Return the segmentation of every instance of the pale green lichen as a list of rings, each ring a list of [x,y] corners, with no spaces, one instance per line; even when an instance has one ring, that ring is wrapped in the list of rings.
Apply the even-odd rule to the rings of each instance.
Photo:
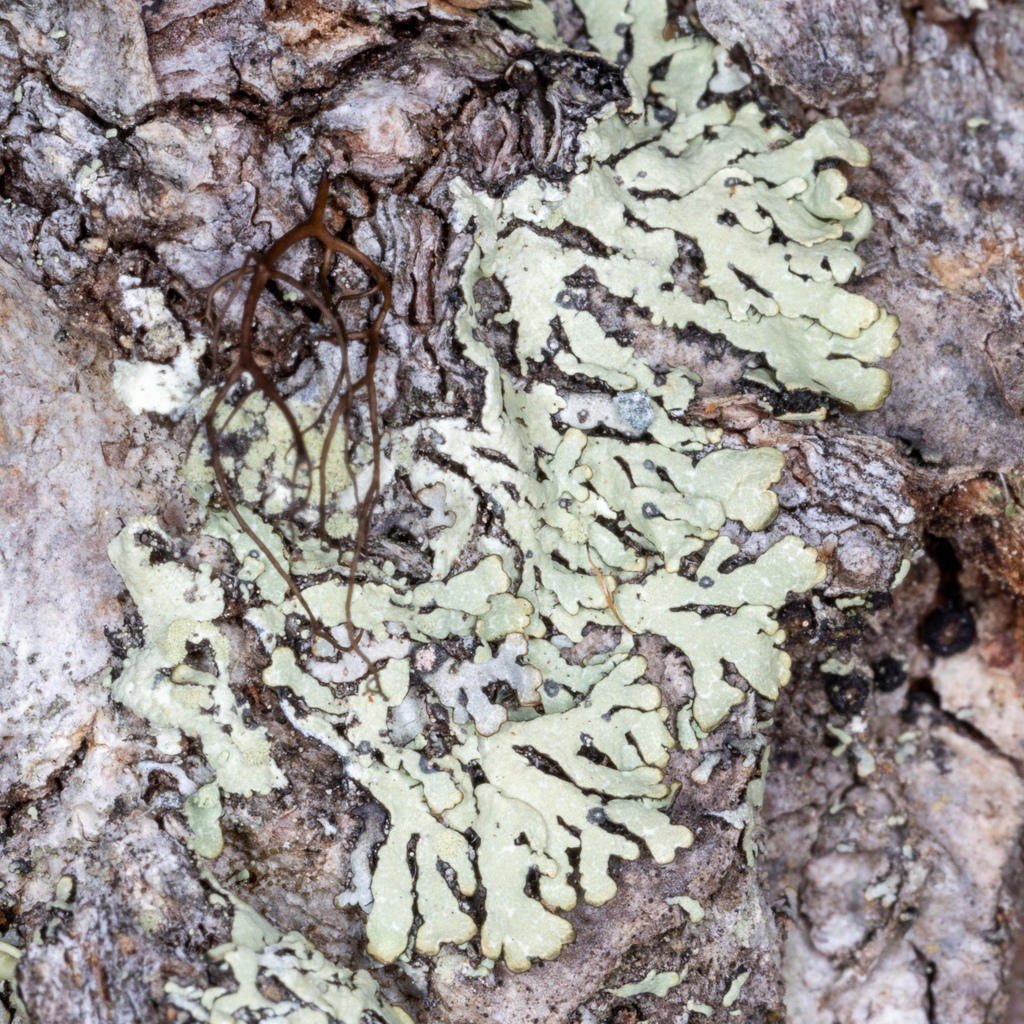
[[[818,121],[800,139],[770,121],[754,102],[735,109],[726,101],[701,103],[717,68],[714,43],[686,34],[665,40],[666,5],[656,0],[580,0],[591,39],[598,51],[614,62],[628,40],[633,45],[628,70],[640,119],[628,124],[611,111],[584,135],[578,174],[565,186],[528,179],[503,200],[476,199],[477,209],[464,207],[465,216],[477,216],[493,241],[489,266],[514,294],[511,312],[526,340],[520,358],[539,359],[552,317],[573,318],[557,302],[565,277],[587,267],[605,288],[649,310],[655,323],[698,327],[723,336],[740,349],[763,352],[782,384],[826,392],[859,409],[877,408],[889,392],[888,374],[867,365],[893,352],[897,319],[842,286],[863,266],[854,249],[872,227],[870,209],[846,194],[846,180],[838,168],[817,169],[819,162],[841,160],[856,167],[868,164],[868,152],[837,119]],[[678,235],[695,241],[706,265],[701,285],[710,288],[715,298],[701,303],[683,292],[670,273],[679,255]],[[528,224],[552,231],[565,222],[584,229],[612,251],[600,258],[537,233]],[[543,10],[507,15],[544,31],[548,45],[558,46]],[[666,127],[654,115],[655,104],[673,117]],[[520,224],[497,241],[496,231]]]
[[[210,859],[219,856],[223,849],[223,836],[220,827],[220,818],[222,811],[219,786],[213,782],[201,787],[189,796],[184,803],[183,812],[193,835],[191,846],[198,855]]]
[[[48,910],[54,909],[71,910],[74,893],[74,879],[68,875],[62,875],[54,885],[54,898],[46,904]]]
[[[16,947],[5,942],[0,942],[0,983],[12,982],[15,976],[18,962],[23,952]]]
[[[112,688],[114,698],[151,723],[172,744],[176,733],[198,738],[222,791],[250,796],[285,785],[285,777],[273,761],[264,728],[248,729],[228,678],[230,649],[227,638],[213,622],[225,612],[221,584],[213,579],[209,564],[196,571],[163,556],[154,544],[169,552],[174,544],[153,517],[133,520],[112,540],[108,548],[110,559],[122,576],[144,622],[145,646],[130,649]],[[211,672],[187,664],[192,653],[202,653]]]
[[[722,1000],[722,1005],[727,1008],[732,1006],[738,999],[742,989],[749,977],[751,972],[748,970],[742,972],[734,979]]]
[[[900,874],[896,872],[889,875],[880,881],[869,886],[865,889],[864,898],[866,902],[879,901],[883,907],[890,907],[896,902],[903,880]]]
[[[651,970],[641,981],[607,990],[618,998],[629,998],[637,995],[650,994],[660,998],[666,996],[670,990],[678,985],[685,979],[687,971],[679,972],[672,971],[662,972]]]
[[[658,711],[661,697],[656,687],[641,682],[644,660],[621,653],[582,692],[586,699],[562,712],[506,723],[488,737],[470,726],[454,727],[461,741],[442,757],[428,757],[413,744],[402,748],[386,741],[388,714],[408,697],[408,662],[392,661],[379,677],[380,694],[371,694],[367,682],[339,716],[308,714],[300,719],[285,705],[296,727],[345,756],[348,773],[388,809],[392,829],[379,852],[371,889],[374,902],[367,925],[370,954],[387,963],[404,953],[412,930],[418,952],[436,954],[443,942],[465,943],[479,932],[475,920],[463,911],[437,866],[447,864],[462,896],[474,895],[478,876],[486,891],[486,914],[479,938],[483,954],[523,971],[534,958],[553,958],[574,935],[570,925],[550,911],[570,909],[577,903],[569,851],[579,849],[580,885],[587,903],[600,906],[615,894],[615,884],[608,875],[609,857],[638,858],[639,844],[603,827],[608,823],[625,826],[663,864],[673,859],[676,848],[692,844],[690,830],[671,824],[660,808],[671,794],[660,772],[673,742]],[[533,870],[539,872],[540,902],[523,891]],[[553,775],[533,763],[539,757],[559,765],[566,778]],[[612,765],[596,764],[581,748],[590,745]],[[274,663],[264,674],[269,685],[279,685],[279,670]],[[414,881],[407,855],[412,846],[418,870]],[[488,781],[477,783],[465,767],[471,765]],[[479,844],[471,857],[467,834],[475,835]]]
[[[381,1001],[377,984],[366,971],[353,971],[332,964],[298,932],[281,933],[253,909],[223,889],[207,876],[208,882],[220,891],[210,901],[230,904],[233,915],[230,941],[208,951],[208,958],[229,968],[235,984],[232,989],[223,984],[206,989],[169,982],[165,990],[172,1004],[203,1024],[226,1024],[237,1019],[240,1012],[258,1015],[258,1020],[280,1024],[361,1024],[368,1020],[381,1020],[388,1024],[412,1024],[411,1018],[402,1010]]]
[[[320,499],[318,475],[297,464],[288,421],[259,393],[218,411],[217,426],[240,440],[220,455],[246,524],[302,587],[302,603],[235,519],[211,507],[217,485],[202,442],[194,447],[184,475],[206,514],[205,532],[230,546],[245,616],[272,657],[262,676],[295,728],[338,753],[348,776],[384,806],[390,823],[368,886],[353,875],[351,893],[367,911],[368,952],[383,963],[468,942],[516,971],[557,955],[575,933],[559,912],[613,898],[610,858],[670,861],[694,836],[667,813],[675,793],[662,777],[674,741],[658,688],[645,681],[646,662],[633,654],[634,634],[656,632],[684,653],[693,671],[693,694],[674,717],[681,747],[691,751],[744,700],[775,699],[791,668],[774,611],[825,578],[815,550],[784,536],[736,569],[728,565],[741,549],[721,532],[730,520],[749,534],[767,529],[776,515],[784,456],[774,447],[746,449],[685,417],[700,378],[682,366],[659,374],[592,313],[563,301],[568,279],[581,273],[659,324],[700,328],[765,357],[773,370],[751,369],[766,386],[816,389],[856,408],[877,408],[888,390],[888,375],[869,364],[894,350],[895,319],[841,286],[861,267],[853,249],[870,228],[870,212],[846,193],[846,179],[823,160],[864,165],[868,154],[837,121],[820,121],[798,140],[752,104],[702,103],[707,90],[729,92],[739,80],[724,54],[696,36],[665,39],[666,6],[658,0],[580,0],[595,47],[614,60],[629,33],[635,118],[607,110],[583,135],[576,175],[561,185],[530,176],[501,199],[453,183],[455,228],[473,232],[460,283],[463,302],[453,327],[467,359],[484,371],[479,416],[430,418],[389,434],[379,462],[383,509],[417,541],[426,570],[417,577],[387,561],[365,559],[350,595],[345,560],[312,538]],[[263,730],[247,728],[228,681],[229,644],[215,621],[224,613],[223,593],[209,570],[152,558],[147,535],[169,542],[152,521],[136,521],[116,537],[109,550],[145,621],[145,647],[130,651],[113,694],[160,729],[198,736],[217,777],[185,802],[196,853],[213,857],[221,850],[220,793],[266,792],[284,783]],[[238,993],[176,991],[176,998],[209,1014],[270,1008],[254,983],[258,971],[276,972],[290,992],[314,954],[297,938],[234,939],[223,959],[237,971]],[[346,459],[337,445],[324,467],[326,530],[336,540],[353,536],[355,494],[366,494],[373,460],[356,438]],[[321,345],[308,383],[288,399],[314,466],[323,454],[334,349]],[[482,334],[473,287],[488,276],[502,282],[509,304],[494,320],[515,326],[513,361],[503,367]],[[355,626],[375,671],[353,655],[337,658],[322,639],[300,656],[286,641],[286,625],[308,609],[341,640]],[[740,806],[716,812],[743,830],[742,847],[752,861],[766,756],[763,737],[746,734],[750,767],[760,755],[762,771]],[[705,302],[690,296],[672,277],[684,236],[703,253]],[[573,664],[561,654],[596,624],[620,632],[616,648]],[[446,740],[425,737],[428,705],[449,708]],[[550,12],[539,4],[520,15],[558,47]],[[420,510],[390,504],[389,489],[399,476],[413,488]],[[711,751],[690,776],[705,784],[723,755]],[[674,896],[695,922],[701,905]],[[200,648],[207,653],[203,670],[188,663]],[[585,232],[598,244],[584,250],[574,240]],[[662,988],[667,975],[637,983]]]
[[[11,1020],[11,1024],[17,1024],[28,1021],[28,1012],[19,993],[16,978],[18,965],[24,951],[14,945],[0,941],[0,993],[3,993],[10,1006],[14,1011],[14,1016]],[[2,1004],[0,1004],[0,1022],[7,1024],[9,1018]]]
[[[532,666],[520,664],[518,660],[528,653],[528,640],[523,634],[514,633],[506,636],[493,657],[485,645],[477,649],[480,660],[459,662],[449,658],[433,671],[423,674],[424,681],[444,704],[453,711],[455,723],[464,725],[472,718],[477,731],[486,736],[493,735],[509,717],[504,706],[492,702],[484,689],[497,682],[505,683],[513,692],[520,707],[532,707],[541,703],[537,692],[543,681],[540,671]]]
[[[696,900],[691,897],[683,895],[684,896],[669,897],[664,900],[668,905],[679,905],[685,912],[693,923],[699,923],[705,918],[705,912],[701,904]]]
[[[681,704],[676,717],[676,730],[677,742],[680,749],[688,751],[698,749],[700,740],[707,735],[693,720],[692,700],[686,700]]]

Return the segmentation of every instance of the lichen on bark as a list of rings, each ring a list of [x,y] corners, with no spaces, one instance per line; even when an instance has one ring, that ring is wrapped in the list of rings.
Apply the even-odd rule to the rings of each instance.
[[[905,917],[929,890],[923,871],[964,879],[922,836],[977,830],[993,850],[1009,849],[1013,833],[985,817],[985,791],[1016,808],[1018,789],[947,720],[886,734],[907,689],[869,696],[878,724],[829,709],[813,669],[829,653],[859,681],[886,651],[850,640],[893,579],[924,595],[906,463],[835,412],[841,403],[873,405],[886,389],[872,358],[892,346],[885,317],[847,337],[833,318],[874,316],[867,298],[829,298],[857,258],[834,224],[864,229],[836,167],[813,169],[814,154],[864,156],[829,120],[804,133],[782,125],[760,71],[687,30],[667,40],[646,6],[557,3],[542,47],[509,24],[402,4],[292,7],[257,19],[253,5],[125,12],[122,34],[96,33],[96,81],[82,83],[80,55],[91,10],[18,12],[0,25],[0,114],[5,120],[4,277],[12,355],[5,363],[4,435],[15,439],[5,493],[36,530],[35,625],[19,617],[17,649],[4,647],[12,757],[4,758],[4,894],[21,908],[0,939],[15,944],[20,989],[38,1021],[167,1015],[170,978],[194,1008],[228,976],[213,949],[244,960],[193,854],[210,854],[220,884],[336,963],[366,968],[364,911],[389,950],[410,932],[420,948],[375,971],[384,998],[429,1020],[604,1019],[634,1011],[648,1018],[779,1010],[778,939],[765,891],[804,913],[787,946],[787,978],[798,1001],[803,968],[816,970],[835,1005],[854,1005],[839,958],[875,965],[871,986],[908,977],[906,1012],[929,990],[914,951],[943,934],[977,966],[977,995],[960,1001],[966,1020],[993,983],[998,940],[965,945],[936,897],[923,904],[916,948]],[[324,167],[333,175],[332,223],[395,274],[395,311],[385,334],[381,395],[389,467],[360,606],[394,702],[358,681],[363,663],[313,648],[286,587],[216,501],[198,448],[187,472],[206,521],[170,471],[190,424],[173,425],[207,342],[194,292],[303,218]],[[274,531],[289,458],[264,450],[280,426],[254,399],[232,424],[251,436],[228,454],[250,494],[247,520],[299,576],[324,619],[343,623],[336,564],[311,536],[312,519]],[[293,297],[259,304],[263,361],[299,405],[331,378],[331,353]],[[483,873],[557,940],[577,932],[558,960],[516,976],[488,960],[520,936],[482,913]],[[188,628],[174,632],[128,596],[102,556],[109,539],[134,515],[158,516],[132,572],[161,579]],[[192,736],[159,734],[108,698],[106,626],[123,695],[154,646],[166,647],[156,689],[133,702],[149,715],[175,687],[195,700]],[[845,810],[820,807],[822,855],[801,881],[779,837],[803,842],[785,803],[800,784],[837,786],[856,780]],[[759,888],[769,696],[784,676],[786,654],[803,680],[768,781],[770,889]],[[1014,537],[996,476],[941,503],[942,529],[957,537],[957,516]],[[416,819],[415,870],[401,860],[402,834],[354,779],[380,759],[401,785],[382,794]],[[298,939],[263,956],[258,991],[287,1003],[280,971],[307,971],[310,947]],[[476,823],[531,822],[524,841],[481,851],[449,815],[473,809]],[[239,740],[265,745],[249,797],[211,762]],[[109,389],[114,360],[121,394],[183,382],[151,419],[126,412]],[[955,664],[934,674],[941,701],[968,715],[981,700]],[[636,702],[595,721],[585,702],[638,661],[645,676],[614,685]],[[682,784],[685,802],[591,791],[632,772],[652,786]],[[944,797],[938,750],[967,794],[970,774],[988,773],[972,804],[925,813]],[[388,888],[372,878],[376,849],[411,879],[381,930]],[[705,150],[725,154],[731,183],[684,177]],[[981,922],[999,900],[997,861],[980,879],[972,922]],[[386,712],[366,754],[346,748],[370,718],[371,696]],[[826,572],[807,603],[771,588]],[[674,151],[657,148],[692,117],[713,119]],[[733,648],[732,628],[758,640],[741,665],[716,653]],[[903,43],[867,48],[872,84]],[[210,621],[196,599],[217,583],[226,615]],[[337,470],[333,529],[345,536],[346,485]],[[443,946],[472,928],[489,931],[485,948]],[[839,940],[846,935],[881,935],[899,955]],[[941,959],[935,1005],[953,1007],[955,994]],[[1016,576],[978,539],[978,558],[1012,583]],[[898,305],[898,291],[875,276],[862,291]],[[70,421],[35,409],[57,387]],[[558,270],[539,280],[522,270],[532,252]],[[838,922],[832,890],[865,904]],[[779,178],[758,178],[756,160],[779,153]],[[935,34],[917,25],[918,54],[938,52]],[[990,51],[991,17],[980,17],[979,61]],[[991,345],[1012,394],[1006,340]],[[95,962],[124,983],[106,988],[88,972]],[[1007,646],[982,623],[986,659]],[[524,786],[538,816],[506,804]],[[739,136],[768,153],[727,155]],[[66,472],[53,493],[26,483]],[[697,193],[718,211],[710,223],[698,217]],[[589,16],[598,53],[580,53]],[[874,134],[890,172],[898,151]],[[523,860],[524,889],[501,857]],[[565,744],[559,720],[590,739]],[[824,302],[820,331],[800,320]],[[574,821],[551,819],[555,806],[575,807]],[[82,978],[75,1005],[56,997]],[[616,61],[639,83],[630,99]],[[978,727],[1006,740],[985,711]],[[463,869],[439,871],[433,850]],[[75,444],[98,457],[69,463]]]

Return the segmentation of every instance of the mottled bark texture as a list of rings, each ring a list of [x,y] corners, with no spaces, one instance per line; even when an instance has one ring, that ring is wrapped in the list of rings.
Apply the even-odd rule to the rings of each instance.
[[[693,414],[730,431],[738,444],[776,444],[788,457],[773,537],[794,532],[819,549],[831,573],[819,596],[783,610],[797,675],[776,710],[764,821],[753,823],[767,855],[750,867],[733,826],[713,812],[736,807],[759,772],[750,738],[771,710],[752,699],[711,737],[720,760],[706,785],[692,781],[698,755],[676,751],[668,774],[687,783],[674,813],[699,824],[695,847],[664,869],[645,859],[618,868],[619,895],[604,907],[571,912],[578,939],[557,962],[469,978],[422,958],[374,972],[387,997],[422,1022],[659,1022],[733,1020],[721,997],[744,970],[743,1021],[995,1024],[1007,1010],[1021,871],[1019,834],[1024,806],[1024,627],[1018,496],[1024,401],[1019,183],[1024,166],[1024,7],[976,0],[812,2],[696,0],[702,22],[755,76],[749,92],[773,103],[794,130],[837,111],[873,152],[874,166],[850,177],[877,217],[860,289],[901,317],[903,346],[889,362],[894,392],[880,413],[780,425],[744,380],[736,351],[649,326],[596,287],[587,298],[630,332],[637,351],[663,370],[684,363],[705,377]],[[145,724],[109,700],[100,675],[137,637],[138,621],[105,552],[126,517],[155,513],[194,566],[221,556],[195,533],[196,508],[175,474],[192,425],[129,413],[112,394],[111,363],[134,350],[169,363],[180,344],[138,328],[123,304],[121,277],[158,289],[189,340],[203,333],[203,288],[304,217],[322,173],[332,176],[331,218],[394,277],[395,310],[385,329],[379,388],[386,426],[413,423],[442,402],[470,417],[480,408],[479,377],[451,340],[456,281],[470,238],[450,226],[452,178],[499,193],[528,173],[562,181],[574,172],[577,138],[589,115],[628,98],[621,76],[592,54],[546,52],[493,16],[471,17],[426,2],[206,0],[15,0],[0,8],[0,921],[0,940],[23,950],[16,981],[34,1024],[186,1020],[166,999],[167,982],[208,987],[224,979],[205,953],[227,938],[227,922],[186,843],[181,780],[208,781],[199,749],[162,756]],[[295,732],[258,678],[266,659],[240,624],[233,631],[236,691],[269,734],[289,788],[225,807],[226,852],[208,868],[283,930],[298,929],[334,962],[367,968],[363,914],[340,901],[361,836],[382,836],[381,810],[345,785],[339,762]],[[688,665],[653,637],[639,646],[672,707],[690,690]],[[688,981],[665,996],[614,997],[609,988],[687,965]],[[832,594],[882,590],[900,559],[923,536],[925,549],[896,593],[839,608]],[[958,654],[934,616],[968,610],[976,622],[976,641]],[[304,348],[301,337],[260,355],[275,375],[294,371]],[[706,917],[693,922],[665,896],[698,895]],[[844,683],[819,669],[829,655],[856,665]],[[377,554],[416,559],[381,527]],[[556,2],[567,39],[580,23],[568,0]],[[16,1010],[9,987],[0,985],[0,1021]]]
[[[773,897],[793,910],[784,963],[793,1020],[1024,1021],[1020,989],[1020,829],[1024,674],[1020,620],[1022,548],[1018,506],[1021,462],[1024,275],[1020,246],[1024,220],[1019,185],[1024,167],[1024,104],[1020,55],[1024,9],[1015,3],[939,0],[923,3],[786,4],[760,0],[697,0],[706,29],[762,69],[782,109],[804,119],[839,113],[872,152],[872,168],[854,174],[855,189],[873,205],[876,228],[861,250],[868,261],[859,287],[900,315],[902,347],[888,363],[894,389],[882,411],[857,418],[857,428],[889,438],[917,468],[927,555],[894,594],[894,607],[872,618],[859,653],[865,665],[894,654],[908,658],[909,687],[871,697],[867,745],[896,753],[864,782],[810,739],[825,699],[809,685],[792,687],[783,701],[780,744],[766,802]],[[934,643],[935,611],[966,609],[977,619],[977,641],[961,654]],[[858,876],[882,877],[893,871],[927,878],[915,893],[905,881],[890,908],[864,900]],[[903,824],[883,835],[867,835],[878,815]],[[916,744],[916,755],[899,755],[901,734]]]

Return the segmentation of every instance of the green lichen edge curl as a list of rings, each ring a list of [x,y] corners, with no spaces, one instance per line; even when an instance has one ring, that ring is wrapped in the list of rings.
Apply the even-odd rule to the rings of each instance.
[[[588,231],[614,253],[605,260],[552,244],[552,264],[543,261],[544,239],[528,227],[518,228],[496,245],[488,272],[512,280],[519,298],[511,311],[527,341],[521,357],[536,359],[551,317],[562,313],[553,299],[562,288],[562,275],[588,265],[603,286],[649,310],[652,321],[682,328],[692,325],[725,337],[739,349],[762,352],[782,385],[826,393],[857,410],[878,409],[890,392],[889,374],[871,364],[895,352],[898,318],[843,287],[864,265],[854,251],[873,226],[869,207],[846,194],[847,180],[838,168],[817,169],[826,160],[867,167],[871,156],[838,119],[819,120],[799,139],[769,119],[754,102],[735,109],[723,96],[715,102],[715,43],[691,33],[666,40],[667,4],[658,0],[579,0],[593,45],[608,60],[615,61],[629,35],[633,54],[626,70],[634,95],[633,120],[624,119],[611,108],[590,126],[582,141],[577,175],[565,186],[529,178],[497,205],[477,196],[499,229],[515,221],[551,230],[566,222]],[[701,251],[707,273],[701,282],[716,298],[702,304],[681,291],[670,274],[678,253],[677,235],[691,239]],[[502,16],[535,33],[546,46],[560,47],[550,10],[538,2],[532,10]],[[532,256],[525,264],[516,254],[527,248]],[[652,81],[653,67],[661,66],[661,78]],[[664,127],[665,112],[675,118]]]

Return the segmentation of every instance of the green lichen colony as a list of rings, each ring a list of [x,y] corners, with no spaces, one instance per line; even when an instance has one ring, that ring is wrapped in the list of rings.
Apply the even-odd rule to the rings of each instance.
[[[350,617],[379,673],[318,643],[305,655],[284,644],[286,627],[303,609],[229,516],[207,507],[206,531],[233,549],[250,622],[271,658],[262,681],[277,690],[293,727],[336,752],[350,778],[386,808],[390,824],[370,886],[367,950],[382,963],[478,939],[482,955],[523,971],[536,959],[556,957],[574,933],[559,912],[614,897],[609,858],[672,860],[694,837],[668,815],[675,792],[662,775],[673,745],[669,712],[633,650],[637,633],[657,633],[685,654],[693,670],[693,701],[678,717],[679,741],[691,750],[745,698],[743,688],[724,679],[727,662],[753,691],[773,700],[790,672],[774,610],[825,578],[815,550],[787,536],[738,569],[725,566],[738,549],[720,530],[729,519],[756,533],[773,522],[784,459],[777,449],[724,447],[721,432],[686,423],[699,378],[682,366],[660,376],[630,347],[609,334],[594,313],[563,301],[568,280],[584,275],[658,324],[700,327],[744,350],[762,352],[781,386],[822,391],[857,409],[876,408],[889,390],[887,374],[869,364],[893,351],[895,319],[841,286],[861,267],[853,249],[871,227],[868,208],[846,195],[843,175],[820,161],[866,164],[867,154],[838,121],[821,121],[797,140],[750,103],[737,110],[707,90],[717,71],[712,42],[689,34],[665,41],[666,6],[657,0],[579,0],[597,50],[614,61],[628,32],[636,110],[626,117],[610,109],[582,137],[576,176],[563,185],[528,177],[501,200],[455,182],[455,228],[472,234],[455,330],[466,357],[484,372],[484,396],[479,418],[435,417],[389,436],[380,471],[384,493],[401,470],[423,507],[408,523],[430,564],[430,579],[411,581],[389,562],[366,563]],[[216,777],[186,807],[198,854],[219,853],[219,793],[265,792],[284,784],[263,731],[247,727],[227,681],[227,644],[216,624],[225,604],[211,573],[148,557],[156,522],[130,524],[111,544],[111,556],[142,612],[147,640],[114,683],[114,695],[161,730],[178,729],[199,739]],[[247,440],[225,463],[246,501],[241,514],[304,588],[307,606],[344,640],[347,576],[307,530],[277,524],[295,468],[282,415],[255,396],[235,416],[230,429]],[[515,326],[514,360],[503,365],[483,338],[473,286],[493,276],[509,299],[496,321]],[[354,482],[340,459],[328,469],[327,513],[331,536],[350,534]],[[701,250],[708,300],[700,302],[672,279],[683,237]],[[576,665],[561,656],[592,624],[619,630],[618,646]],[[198,447],[185,468],[190,487],[205,508],[213,495],[211,471]],[[555,47],[551,13],[539,5],[513,17]],[[444,745],[424,736],[428,701],[451,709]],[[213,650],[216,674],[187,667],[185,646],[205,643]],[[288,402],[304,427],[317,405],[298,392]],[[273,963],[307,954],[286,936]],[[453,660],[449,644],[458,639],[471,656]],[[483,890],[483,911],[469,899]]]

